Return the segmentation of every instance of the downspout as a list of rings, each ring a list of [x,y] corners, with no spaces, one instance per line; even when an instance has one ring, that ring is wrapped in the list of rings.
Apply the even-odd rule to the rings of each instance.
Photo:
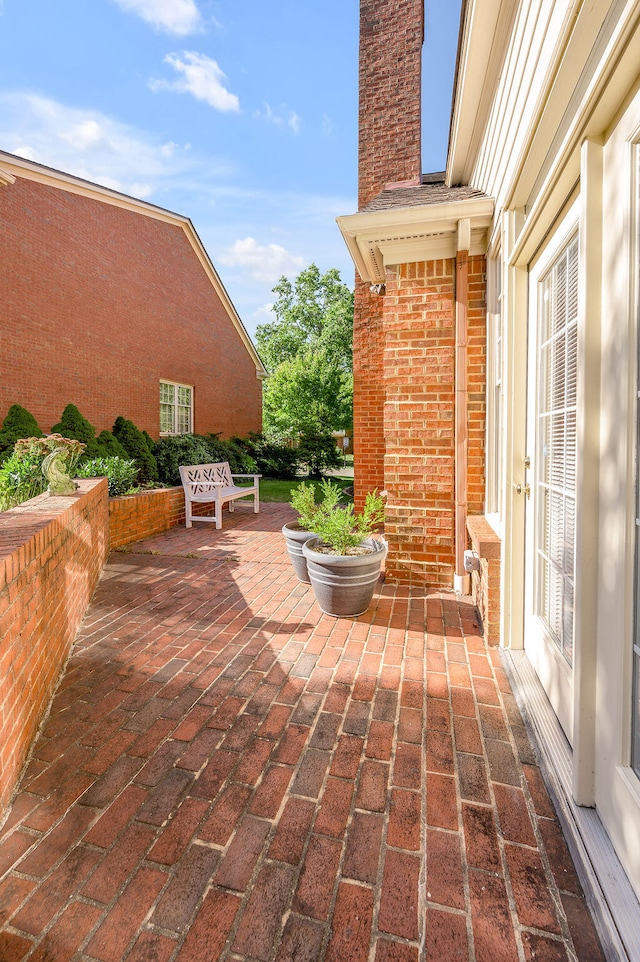
[[[455,354],[455,419],[454,442],[455,506],[455,558],[454,591],[463,595],[469,593],[469,576],[464,567],[464,553],[467,546],[467,532],[466,528],[467,510],[467,411],[468,403],[467,370],[468,286],[468,259],[471,229],[469,218],[458,220],[455,289],[455,327],[456,331]]]

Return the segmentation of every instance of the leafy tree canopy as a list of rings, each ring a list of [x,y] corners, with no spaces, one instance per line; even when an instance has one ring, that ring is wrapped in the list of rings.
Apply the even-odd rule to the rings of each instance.
[[[315,264],[301,271],[293,283],[283,276],[273,290],[277,297],[273,309],[277,320],[258,326],[256,336],[258,349],[271,375],[265,383],[263,409],[265,432],[279,436],[290,436],[302,433],[321,433],[350,427],[352,423],[353,387],[352,360],[353,292],[341,281],[339,272],[335,267],[322,275]]]

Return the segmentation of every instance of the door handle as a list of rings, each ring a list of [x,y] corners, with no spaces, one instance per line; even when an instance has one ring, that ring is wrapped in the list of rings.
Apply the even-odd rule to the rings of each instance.
[[[531,489],[530,491],[530,486],[528,483],[522,484],[518,483],[516,486],[516,492],[519,494],[524,494],[527,499],[530,499]]]

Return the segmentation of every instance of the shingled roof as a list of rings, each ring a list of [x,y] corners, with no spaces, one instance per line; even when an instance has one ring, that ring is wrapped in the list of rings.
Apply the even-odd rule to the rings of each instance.
[[[363,208],[361,212],[372,212],[463,201],[471,199],[479,199],[486,198],[486,194],[469,186],[447,187],[444,181],[444,173],[422,175],[422,183],[405,186],[395,185],[387,187]]]

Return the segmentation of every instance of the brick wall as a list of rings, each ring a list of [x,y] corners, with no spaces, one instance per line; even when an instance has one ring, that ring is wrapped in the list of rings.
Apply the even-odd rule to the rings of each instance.
[[[180,486],[171,488],[140,492],[135,494],[109,499],[109,524],[110,546],[112,550],[160,533],[185,521],[184,489]]]
[[[473,256],[468,258],[468,322],[467,345],[467,386],[468,390],[467,407],[468,454],[467,463],[468,515],[484,513],[485,495],[486,380],[487,372],[486,343],[486,258],[482,256]]]
[[[396,271],[388,271],[384,306],[384,487],[388,493],[385,532],[390,545],[386,568],[388,580],[452,586],[455,562],[455,465],[454,461],[455,393],[455,261],[437,260],[400,266]],[[484,304],[485,258],[469,258],[468,362],[468,513],[482,513],[484,496],[484,429],[485,311]]]
[[[194,386],[196,433],[220,432],[224,436],[261,430],[261,386],[252,361],[181,226],[20,177],[14,184],[0,189],[0,299],[3,314],[0,329],[1,377],[0,382],[0,422],[12,403],[20,403],[34,415],[45,432],[58,421],[66,404],[73,401],[98,430],[111,428],[117,415],[125,416],[157,438],[159,431],[159,380],[164,379]]]
[[[184,494],[182,486],[150,490],[116,498],[109,498],[109,537],[111,550],[133,543],[163,532],[185,522],[185,511]],[[214,515],[214,506],[210,504],[192,504],[193,517]],[[228,505],[222,511],[228,511]]]
[[[80,481],[78,493],[73,496],[51,498],[46,494],[0,515],[0,820],[5,813],[38,727],[47,708],[108,552],[108,496],[106,479]]]
[[[359,91],[359,209],[365,206],[388,182],[401,182],[419,178],[421,174],[421,62],[424,27],[424,0],[404,0],[400,17],[397,0],[361,0],[360,16]]]
[[[354,385],[354,482],[356,506],[361,510],[366,491],[383,490],[385,485],[384,468],[385,443],[384,438],[384,383],[383,352],[384,340],[383,317],[383,297],[370,293],[368,285],[357,280],[354,313],[353,367]]]

